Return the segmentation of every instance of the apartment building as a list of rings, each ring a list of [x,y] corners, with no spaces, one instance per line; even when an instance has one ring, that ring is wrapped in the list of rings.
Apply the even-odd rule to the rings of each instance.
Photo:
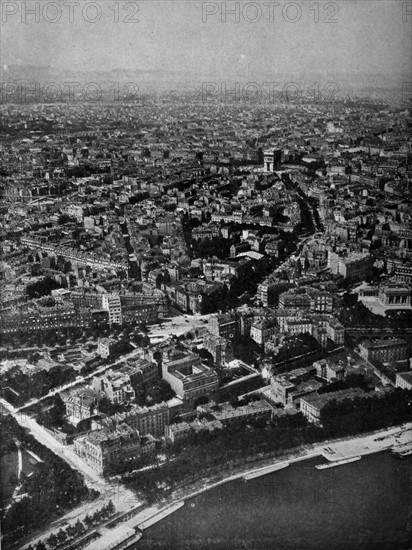
[[[214,336],[219,337],[223,337],[232,341],[236,333],[237,325],[237,320],[235,314],[229,313],[223,314],[217,314],[213,315],[209,318],[208,327],[209,332]]]
[[[319,395],[317,393],[300,398],[300,410],[304,416],[309,420],[307,421],[320,425],[321,413],[325,406],[332,401],[339,402],[348,399],[352,399],[355,397],[360,397],[366,395],[360,388],[352,388],[350,389],[327,393]]]
[[[98,345],[97,352],[100,356],[104,358],[108,358],[109,357],[115,353],[119,346],[119,343],[115,340],[111,338],[99,338],[98,341]]]
[[[366,340],[362,341],[359,345],[359,353],[361,357],[371,362],[376,361],[386,362],[393,361],[401,361],[409,358],[410,352],[409,344],[404,340],[400,338],[382,338],[384,339]]]
[[[155,437],[161,437],[164,433],[165,429],[169,424],[169,408],[166,403],[160,403],[149,407],[144,407],[133,405],[131,410],[123,413],[117,413],[110,417],[98,420],[93,423],[93,429],[110,428],[119,424],[126,424],[138,432],[142,436],[149,434]]]
[[[130,382],[130,377],[126,374],[120,372],[116,372],[112,370],[108,370],[103,375],[95,376],[93,378],[92,386],[95,391],[106,396],[112,403],[122,403],[125,401],[132,401],[135,397],[135,393]]]
[[[203,339],[205,348],[213,357],[215,365],[220,366],[225,364],[233,360],[233,346],[232,342],[222,337],[214,336],[210,333],[206,333]]]
[[[411,391],[412,389],[412,372],[404,372],[402,373],[397,373],[396,376],[396,380],[395,387]]]
[[[276,331],[276,327],[275,322],[271,319],[256,319],[253,323],[251,327],[250,336],[258,345],[263,346],[270,338]]]
[[[374,262],[374,258],[368,253],[351,252],[346,257],[342,257],[335,253],[329,251],[328,260],[328,266],[333,274],[341,275],[346,279],[354,281],[361,281],[371,275]]]
[[[78,309],[69,304],[63,304],[50,307],[45,307],[37,305],[25,310],[14,310],[5,312],[0,315],[0,333],[5,334],[45,332],[51,330],[56,331],[71,328],[77,328],[86,329],[92,327],[95,322],[94,312],[88,309]]]
[[[313,324],[311,320],[306,318],[302,318],[298,320],[286,320],[284,327],[285,331],[292,335],[296,335],[306,333],[312,335],[313,329]]]
[[[313,363],[313,367],[315,367],[317,376],[324,379],[328,381],[335,380],[335,379],[340,380],[344,378],[345,374],[345,369],[343,365],[336,364],[332,362],[327,359],[322,359]]]
[[[155,440],[149,436],[143,439],[137,431],[124,423],[118,425],[112,429],[105,428],[105,429],[91,431],[87,435],[75,439],[74,448],[76,453],[90,465],[98,474],[103,475],[109,473],[112,467],[120,463],[136,459],[145,454],[153,453],[155,449]]]
[[[142,384],[151,384],[157,381],[160,376],[158,364],[154,360],[143,358],[135,360],[133,359],[128,361],[126,365],[120,369],[122,372],[137,380]]]
[[[307,292],[301,292],[297,293],[289,292],[282,292],[279,297],[279,308],[292,310],[292,309],[304,311],[311,311],[311,298]]]
[[[294,369],[292,371],[271,377],[270,384],[270,392],[269,397],[276,403],[280,403],[284,405],[293,405],[296,400],[300,397],[316,391],[323,385],[313,380],[313,378],[316,372],[314,367],[306,367],[304,368]]]
[[[114,294],[104,294],[102,298],[102,305],[103,309],[107,310],[109,315],[109,321],[110,325],[115,324],[122,325],[122,314],[121,301],[119,296]]]
[[[67,393],[68,394],[62,393],[61,396],[66,408],[66,414],[72,424],[77,425],[82,420],[92,417],[94,413],[97,402],[97,395],[91,390],[86,388],[81,390]]]
[[[343,326],[336,318],[332,317],[328,321],[326,325],[326,330],[328,338],[338,345],[343,345],[345,336],[345,330]]]

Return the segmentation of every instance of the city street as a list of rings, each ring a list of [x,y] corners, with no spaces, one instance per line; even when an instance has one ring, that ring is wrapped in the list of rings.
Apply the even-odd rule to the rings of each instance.
[[[109,482],[99,475],[83,461],[80,457],[75,454],[73,446],[65,446],[60,443],[31,417],[21,412],[13,407],[3,399],[0,398],[0,404],[4,410],[10,412],[23,428],[28,429],[31,434],[41,443],[67,462],[72,468],[80,472],[84,477],[86,485],[90,488],[100,493],[100,495],[96,500],[82,505],[67,513],[51,525],[49,529],[31,541],[32,543],[47,538],[52,532],[56,532],[62,525],[69,523],[75,523],[79,518],[80,520],[87,514],[91,515],[112,500],[117,512],[124,512],[138,505],[136,497],[132,491],[128,490],[122,485],[116,482]]]

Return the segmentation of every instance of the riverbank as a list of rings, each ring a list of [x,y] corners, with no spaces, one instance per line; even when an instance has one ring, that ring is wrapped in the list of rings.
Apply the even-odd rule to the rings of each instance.
[[[359,460],[325,470],[318,470],[316,466],[326,461],[321,457],[298,461],[279,471],[247,482],[237,480],[206,492],[192,499],[165,519],[144,530],[138,543],[128,550],[168,550],[172,548],[206,550],[238,550],[242,548],[290,550],[347,550],[351,548],[390,550],[411,550],[412,525],[410,521],[410,478],[411,460],[397,460],[391,452],[386,451],[367,455]]]
[[[262,461],[259,465],[239,467],[234,474],[223,478],[217,475],[205,480],[200,481],[188,487],[179,489],[162,502],[144,509],[126,522],[128,526],[142,530],[160,521],[186,504],[194,497],[213,488],[237,479],[248,477],[256,478],[285,467],[285,463],[291,463],[321,456],[330,461],[340,461],[357,456],[362,456],[387,450],[393,446],[409,442],[412,437],[412,423],[405,424],[354,437],[329,441],[290,450],[275,458]]]
[[[120,485],[114,499],[116,508],[127,509],[129,514],[137,513],[124,522],[125,525],[143,531],[154,525],[185,506],[193,498],[213,488],[247,476],[251,481],[279,470],[283,470],[287,464],[322,456],[330,462],[342,460],[349,457],[365,455],[378,452],[412,441],[412,421],[411,423],[354,437],[337,440],[325,441],[321,443],[290,449],[281,455],[247,464],[238,467],[230,475],[218,474],[180,488],[159,503],[143,508],[137,497],[122,498],[126,492],[132,494],[132,490],[120,490]],[[98,500],[75,509],[59,520],[46,533],[42,533],[41,539],[53,532],[67,520],[71,522],[82,517],[87,512],[107,497],[104,493]]]

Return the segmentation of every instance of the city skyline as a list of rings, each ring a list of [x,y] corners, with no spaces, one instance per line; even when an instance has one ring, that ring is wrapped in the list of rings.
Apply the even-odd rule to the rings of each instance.
[[[86,10],[75,3],[65,3],[66,9],[59,12],[49,3],[37,2],[25,14],[23,4],[12,2],[3,3],[1,53],[2,74],[7,75],[8,66],[48,67],[52,71],[147,71],[162,78],[165,74],[178,82],[181,77],[198,81],[205,78],[249,81],[273,79],[282,74],[294,76],[318,74],[326,78],[340,76],[341,85],[350,86],[352,75],[362,75],[378,86],[392,81],[395,86],[410,80],[411,30],[412,15],[407,2],[303,2],[273,2],[265,3],[241,2],[227,3],[225,15],[224,3],[208,2],[170,2],[165,0],[156,3],[140,2],[127,3],[89,2]]]

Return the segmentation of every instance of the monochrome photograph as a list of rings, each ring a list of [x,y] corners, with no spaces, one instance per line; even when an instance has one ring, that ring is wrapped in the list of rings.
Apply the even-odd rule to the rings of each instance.
[[[412,0],[227,0],[1,0],[0,76],[0,549],[8,550],[412,550]]]

